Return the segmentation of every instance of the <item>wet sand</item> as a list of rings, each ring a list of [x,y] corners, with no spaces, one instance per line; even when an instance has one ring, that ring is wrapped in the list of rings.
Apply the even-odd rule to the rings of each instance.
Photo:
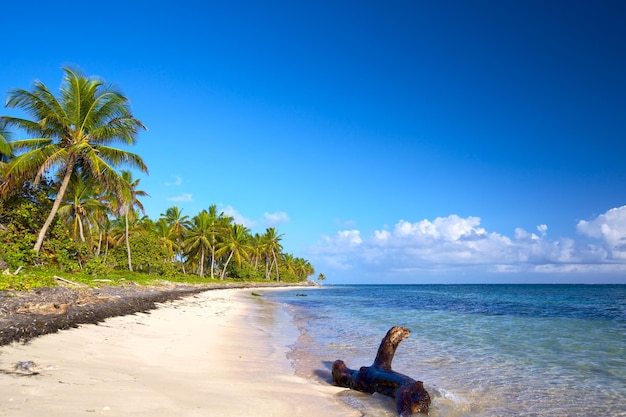
[[[160,305],[158,309],[145,313],[109,318],[97,325],[91,324],[39,337],[26,344],[13,343],[0,348],[0,416],[88,416],[93,415],[126,416],[349,416],[358,415],[337,399],[344,389],[296,376],[285,354],[297,336],[297,330],[285,313],[273,304],[251,295],[251,289],[227,289],[204,292]]]

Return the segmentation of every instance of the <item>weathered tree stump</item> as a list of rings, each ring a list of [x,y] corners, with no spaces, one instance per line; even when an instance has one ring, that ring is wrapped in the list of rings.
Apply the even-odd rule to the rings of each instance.
[[[423,386],[423,382],[415,380],[405,375],[396,372],[391,369],[391,364],[398,345],[410,335],[410,330],[404,327],[395,326],[390,329],[382,340],[373,364],[369,367],[361,367],[359,371],[349,369],[342,360],[337,360],[333,363],[332,376],[336,385],[372,394],[376,392],[396,399],[397,413],[402,416],[408,416],[414,413],[428,413],[430,404],[430,396]]]

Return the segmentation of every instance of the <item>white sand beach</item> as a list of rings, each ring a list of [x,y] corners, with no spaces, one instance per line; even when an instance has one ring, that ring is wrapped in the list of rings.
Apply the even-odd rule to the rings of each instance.
[[[336,395],[345,389],[323,384],[296,376],[286,356],[287,346],[295,341],[297,331],[286,314],[274,305],[250,294],[251,290],[211,290],[164,305],[150,313],[111,318],[98,325],[87,325],[34,339],[28,344],[12,344],[0,348],[0,393],[0,416],[30,417],[51,416],[88,416],[92,415],[169,417],[214,416],[359,416],[338,400]],[[12,373],[15,363],[33,361],[37,375],[28,376]]]

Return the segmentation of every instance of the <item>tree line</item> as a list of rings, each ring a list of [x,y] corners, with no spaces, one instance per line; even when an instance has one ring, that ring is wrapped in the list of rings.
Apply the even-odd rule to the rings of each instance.
[[[315,272],[308,260],[283,252],[282,235],[274,228],[267,228],[263,234],[254,233],[212,205],[191,218],[176,206],[170,207],[155,221],[146,216],[140,199],[148,196],[127,168],[147,173],[148,169],[141,156],[114,146],[135,144],[138,133],[146,127],[132,114],[127,98],[118,90],[99,79],[85,76],[72,68],[63,68],[64,75],[59,94],[55,96],[41,81],[35,81],[32,90],[14,89],[8,93],[6,107],[22,109],[30,118],[0,116],[0,269],[32,265],[101,274],[116,268],[161,275],[190,274],[218,279],[302,281]],[[11,128],[25,132],[30,138],[14,140]]]

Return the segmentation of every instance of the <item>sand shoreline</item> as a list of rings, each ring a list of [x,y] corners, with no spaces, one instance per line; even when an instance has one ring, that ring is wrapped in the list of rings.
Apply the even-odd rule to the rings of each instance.
[[[225,289],[217,291],[207,291],[164,304],[152,312],[110,318],[98,325],[89,325],[37,338],[26,344],[12,344],[0,347],[0,392],[0,416],[32,417],[41,415],[52,416],[101,415],[118,416],[320,416],[358,416],[336,397],[343,389],[319,383],[296,376],[286,354],[298,333],[290,319],[279,306],[252,295],[250,289]],[[31,369],[39,374],[29,376],[15,373],[14,364],[29,361],[34,363]]]

